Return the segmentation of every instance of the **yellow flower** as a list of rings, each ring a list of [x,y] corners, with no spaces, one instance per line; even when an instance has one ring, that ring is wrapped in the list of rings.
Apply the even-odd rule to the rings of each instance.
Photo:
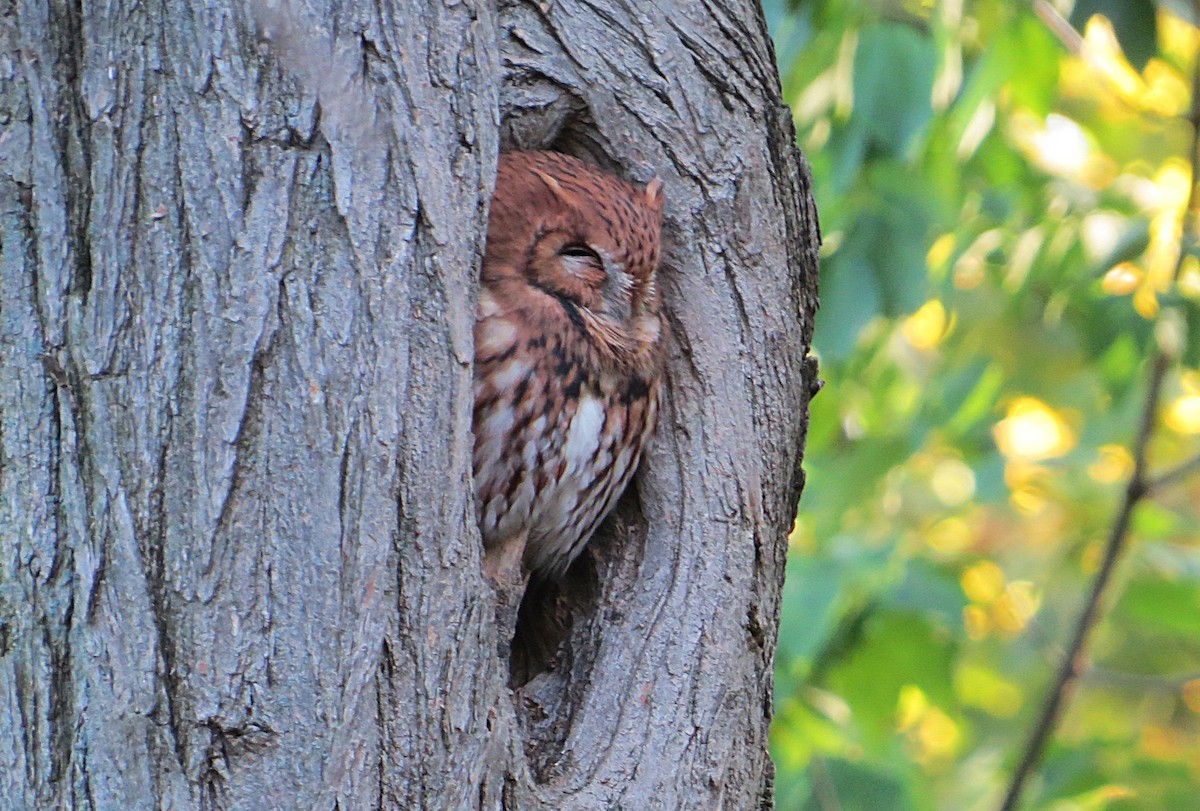
[[[912,346],[920,351],[928,351],[937,347],[951,331],[954,325],[953,317],[948,318],[944,305],[936,298],[928,301],[903,323],[902,332]]]
[[[1104,292],[1113,295],[1128,295],[1137,289],[1144,275],[1143,271],[1135,263],[1126,261],[1119,264],[1110,269],[1104,276],[1101,286]]]
[[[1033,461],[1063,456],[1075,446],[1076,439],[1070,428],[1054,409],[1036,398],[1026,396],[1018,398],[1009,406],[1006,417],[994,426],[993,435],[1001,453],[1007,457]]]
[[[1200,394],[1186,394],[1177,398],[1167,407],[1164,420],[1169,428],[1179,434],[1195,434],[1200,433]]]

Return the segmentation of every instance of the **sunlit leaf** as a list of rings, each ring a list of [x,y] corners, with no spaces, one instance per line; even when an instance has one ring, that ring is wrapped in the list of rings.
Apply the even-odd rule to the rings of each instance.
[[[1136,69],[1141,70],[1157,50],[1156,3],[1152,0],[1076,0],[1070,18],[1071,23],[1078,29],[1082,30],[1090,17],[1095,14],[1103,14],[1112,24],[1126,58]]]

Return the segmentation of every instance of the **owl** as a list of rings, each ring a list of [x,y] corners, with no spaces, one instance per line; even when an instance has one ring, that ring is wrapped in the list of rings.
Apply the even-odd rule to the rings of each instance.
[[[560,579],[618,499],[637,468],[658,419],[665,326],[656,285],[663,198],[661,183],[655,180],[642,189],[565,154],[527,151],[502,154],[492,202],[475,330],[473,467],[478,521],[485,545],[484,568],[490,577]]]

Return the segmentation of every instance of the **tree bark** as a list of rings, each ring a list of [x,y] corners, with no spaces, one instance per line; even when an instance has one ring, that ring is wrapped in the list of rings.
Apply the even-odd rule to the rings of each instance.
[[[816,367],[806,360],[815,305],[817,220],[760,10],[752,0],[487,2],[119,2],[100,7],[62,1],[0,0],[0,805],[6,808],[409,809],[771,808],[772,772],[766,744],[786,539],[803,479],[799,465]],[[662,177],[668,195],[663,289],[673,328],[664,419],[635,487],[562,585],[574,621],[554,669],[510,692],[492,592],[482,577],[470,482],[471,324],[492,179],[499,147],[549,147],[584,156],[636,181]]]

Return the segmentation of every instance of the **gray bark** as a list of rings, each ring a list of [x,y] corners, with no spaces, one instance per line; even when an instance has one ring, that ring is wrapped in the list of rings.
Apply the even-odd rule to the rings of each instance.
[[[803,479],[799,466],[815,369],[806,360],[814,309],[817,230],[805,166],[795,147],[760,9],[750,0],[486,2],[117,2],[101,7],[62,1],[0,0],[0,808],[427,809],[767,808],[773,804],[766,741],[786,539]],[[576,619],[555,668],[513,694],[495,622],[495,597],[482,577],[470,486],[471,320],[490,189],[499,147],[550,147],[586,156],[634,180],[662,177],[668,196],[663,287],[673,329],[664,422],[635,486],[563,586]]]

